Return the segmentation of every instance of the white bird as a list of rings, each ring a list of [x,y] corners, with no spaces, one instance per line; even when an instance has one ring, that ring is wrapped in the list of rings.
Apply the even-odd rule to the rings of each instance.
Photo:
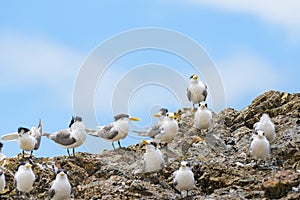
[[[175,189],[179,191],[181,195],[181,191],[187,191],[187,197],[188,195],[188,191],[192,189],[194,189],[193,188],[195,184],[194,175],[192,171],[189,166],[188,162],[184,161],[182,161],[181,164],[181,166],[178,170],[173,173],[174,179],[173,177],[173,182]]]
[[[68,129],[61,130],[52,134],[44,133],[43,134],[43,135],[57,143],[60,146],[67,149],[67,152],[70,157],[69,147],[73,149],[73,155],[75,158],[75,148],[79,147],[81,145],[85,142],[87,136],[84,124],[81,117],[75,116],[77,117],[72,117],[70,124]]]
[[[164,108],[161,108],[159,112],[160,113],[153,114],[154,117],[158,117],[159,119],[159,120],[156,125],[152,126],[151,128],[147,130],[146,135],[142,135],[144,136],[148,136],[150,137],[158,131],[166,118],[167,112],[168,114],[168,109]]]
[[[275,139],[276,135],[275,130],[275,126],[273,122],[271,120],[268,114],[264,113],[260,119],[260,121],[255,123],[253,127],[254,127],[255,131],[259,130],[263,130],[265,134],[265,135],[269,142],[271,142]]]
[[[157,145],[156,143],[152,141],[152,142],[144,140],[141,141],[146,145],[146,153],[145,153],[143,158],[144,160],[144,172],[153,172],[161,170],[165,165],[163,154],[161,152],[157,147]]]
[[[1,139],[4,140],[13,141],[17,140],[19,144],[19,146],[22,150],[22,154],[24,158],[24,151],[30,151],[30,157],[32,157],[33,150],[38,150],[38,149],[40,145],[42,133],[42,123],[40,119],[39,122],[38,127],[33,127],[30,129],[24,127],[20,127],[18,128],[18,132],[8,134],[1,136]]]
[[[152,138],[156,141],[168,143],[173,140],[176,135],[178,132],[178,124],[176,120],[175,121],[176,115],[175,117],[174,113],[168,112],[162,121],[156,125],[151,128],[148,132],[148,136]]]
[[[198,75],[193,75],[190,77],[190,81],[189,86],[187,89],[187,96],[188,100],[192,102],[194,108],[194,104],[198,104],[203,101],[206,101],[207,94],[208,94],[207,90],[207,86],[202,82],[198,80]]]
[[[2,153],[3,144],[4,143],[0,142],[0,161],[1,161],[6,158],[8,157],[6,155]]]
[[[114,117],[114,122],[109,124],[105,126],[100,127],[100,129],[98,130],[90,130],[89,129],[88,134],[93,136],[102,138],[107,140],[111,142],[114,149],[115,149],[114,143],[113,142],[117,141],[120,148],[121,148],[120,140],[125,138],[128,134],[129,128],[129,122],[130,120],[135,121],[140,121],[140,119],[135,117],[130,117],[129,115],[125,114],[120,114],[115,116]]]
[[[254,157],[256,160],[260,159],[264,161],[269,157],[270,151],[270,146],[269,142],[266,138],[264,132],[261,130],[257,130],[253,136],[253,140],[252,140],[250,148],[250,152],[253,158]],[[256,163],[257,165],[257,162]]]
[[[67,172],[66,170],[60,169],[57,172],[56,178],[52,183],[51,187],[49,191],[50,198],[53,200],[63,200],[70,199],[71,197],[71,186],[68,179]]]
[[[195,113],[194,118],[194,124],[195,128],[202,130],[203,129],[207,129],[211,126],[212,122],[212,114],[210,110],[208,109],[207,108],[207,104],[205,102],[201,102],[200,105]]]
[[[33,172],[31,167],[32,165],[28,163],[24,164],[26,165],[20,165],[17,172],[16,173],[14,177],[14,181],[18,191],[28,193],[33,189],[33,184],[35,180],[35,176]]]
[[[0,191],[1,193],[4,189],[6,185],[5,175],[4,171],[2,167],[0,167]]]

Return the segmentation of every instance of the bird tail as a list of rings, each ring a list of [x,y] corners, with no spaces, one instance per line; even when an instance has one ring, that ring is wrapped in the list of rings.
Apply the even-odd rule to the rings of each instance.
[[[42,122],[40,118],[39,121],[39,123],[38,126],[41,137],[43,135],[42,128]]]

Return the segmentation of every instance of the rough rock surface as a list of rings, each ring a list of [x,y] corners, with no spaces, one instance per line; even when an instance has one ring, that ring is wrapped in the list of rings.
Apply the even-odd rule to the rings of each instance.
[[[97,155],[86,153],[76,153],[76,159],[67,157],[37,158],[32,159],[34,169],[37,179],[34,185],[35,189],[31,193],[31,199],[49,199],[47,192],[54,177],[54,167],[67,169],[72,187],[72,199],[181,199],[180,195],[172,188],[172,173],[178,169],[181,160],[189,161],[195,176],[196,184],[194,189],[189,192],[189,197],[183,192],[184,199],[259,199],[263,198],[280,199],[300,199],[300,94],[291,94],[274,91],[269,91],[258,97],[247,107],[240,111],[229,108],[213,115],[214,125],[207,131],[199,131],[193,128],[193,120],[194,110],[185,108],[180,110],[176,113],[180,127],[178,135],[169,145],[169,150],[162,150],[168,161],[166,166],[161,172],[142,174],[138,172],[145,147],[141,143],[113,151],[106,151]],[[268,113],[275,124],[277,137],[271,144],[271,156],[267,161],[265,166],[262,162],[258,167],[250,156],[249,148],[253,131],[253,124],[258,121],[262,113]],[[16,171],[21,159],[19,154],[20,160],[16,158],[9,159],[5,166],[7,183],[7,187],[0,195],[0,199],[22,199],[17,193],[13,185],[13,175]],[[23,193],[22,198],[29,199]]]

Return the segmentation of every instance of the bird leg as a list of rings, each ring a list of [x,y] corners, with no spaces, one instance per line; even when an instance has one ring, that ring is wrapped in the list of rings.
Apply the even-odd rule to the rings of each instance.
[[[118,143],[118,144],[120,148],[122,148],[119,140]]]
[[[24,150],[22,150],[22,158],[24,158],[24,154],[25,154]]]
[[[31,159],[32,157],[32,155],[33,151],[31,151],[30,156]]]
[[[67,147],[67,152],[70,158],[70,153],[68,148]]]
[[[187,198],[188,196],[188,189],[187,191]]]
[[[113,148],[115,151],[115,147],[113,141],[112,144]]]
[[[75,158],[75,148],[73,148],[73,155]]]

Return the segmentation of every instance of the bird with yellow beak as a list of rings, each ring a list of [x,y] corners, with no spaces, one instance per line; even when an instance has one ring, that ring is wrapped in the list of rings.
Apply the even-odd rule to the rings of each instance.
[[[194,108],[195,104],[198,104],[203,101],[206,101],[207,94],[208,94],[207,90],[207,86],[202,82],[198,80],[198,75],[195,75],[195,74],[190,77],[190,81],[189,85],[187,89],[187,97],[190,102],[192,102]]]
[[[115,147],[113,142],[117,141],[120,148],[121,148],[120,140],[125,138],[128,134],[129,128],[129,122],[132,121],[140,121],[140,119],[135,117],[132,117],[126,114],[120,114],[114,116],[114,122],[111,123],[107,125],[99,127],[101,129],[97,130],[89,130],[88,133],[89,135],[102,138],[111,142],[114,149],[115,151]]]

